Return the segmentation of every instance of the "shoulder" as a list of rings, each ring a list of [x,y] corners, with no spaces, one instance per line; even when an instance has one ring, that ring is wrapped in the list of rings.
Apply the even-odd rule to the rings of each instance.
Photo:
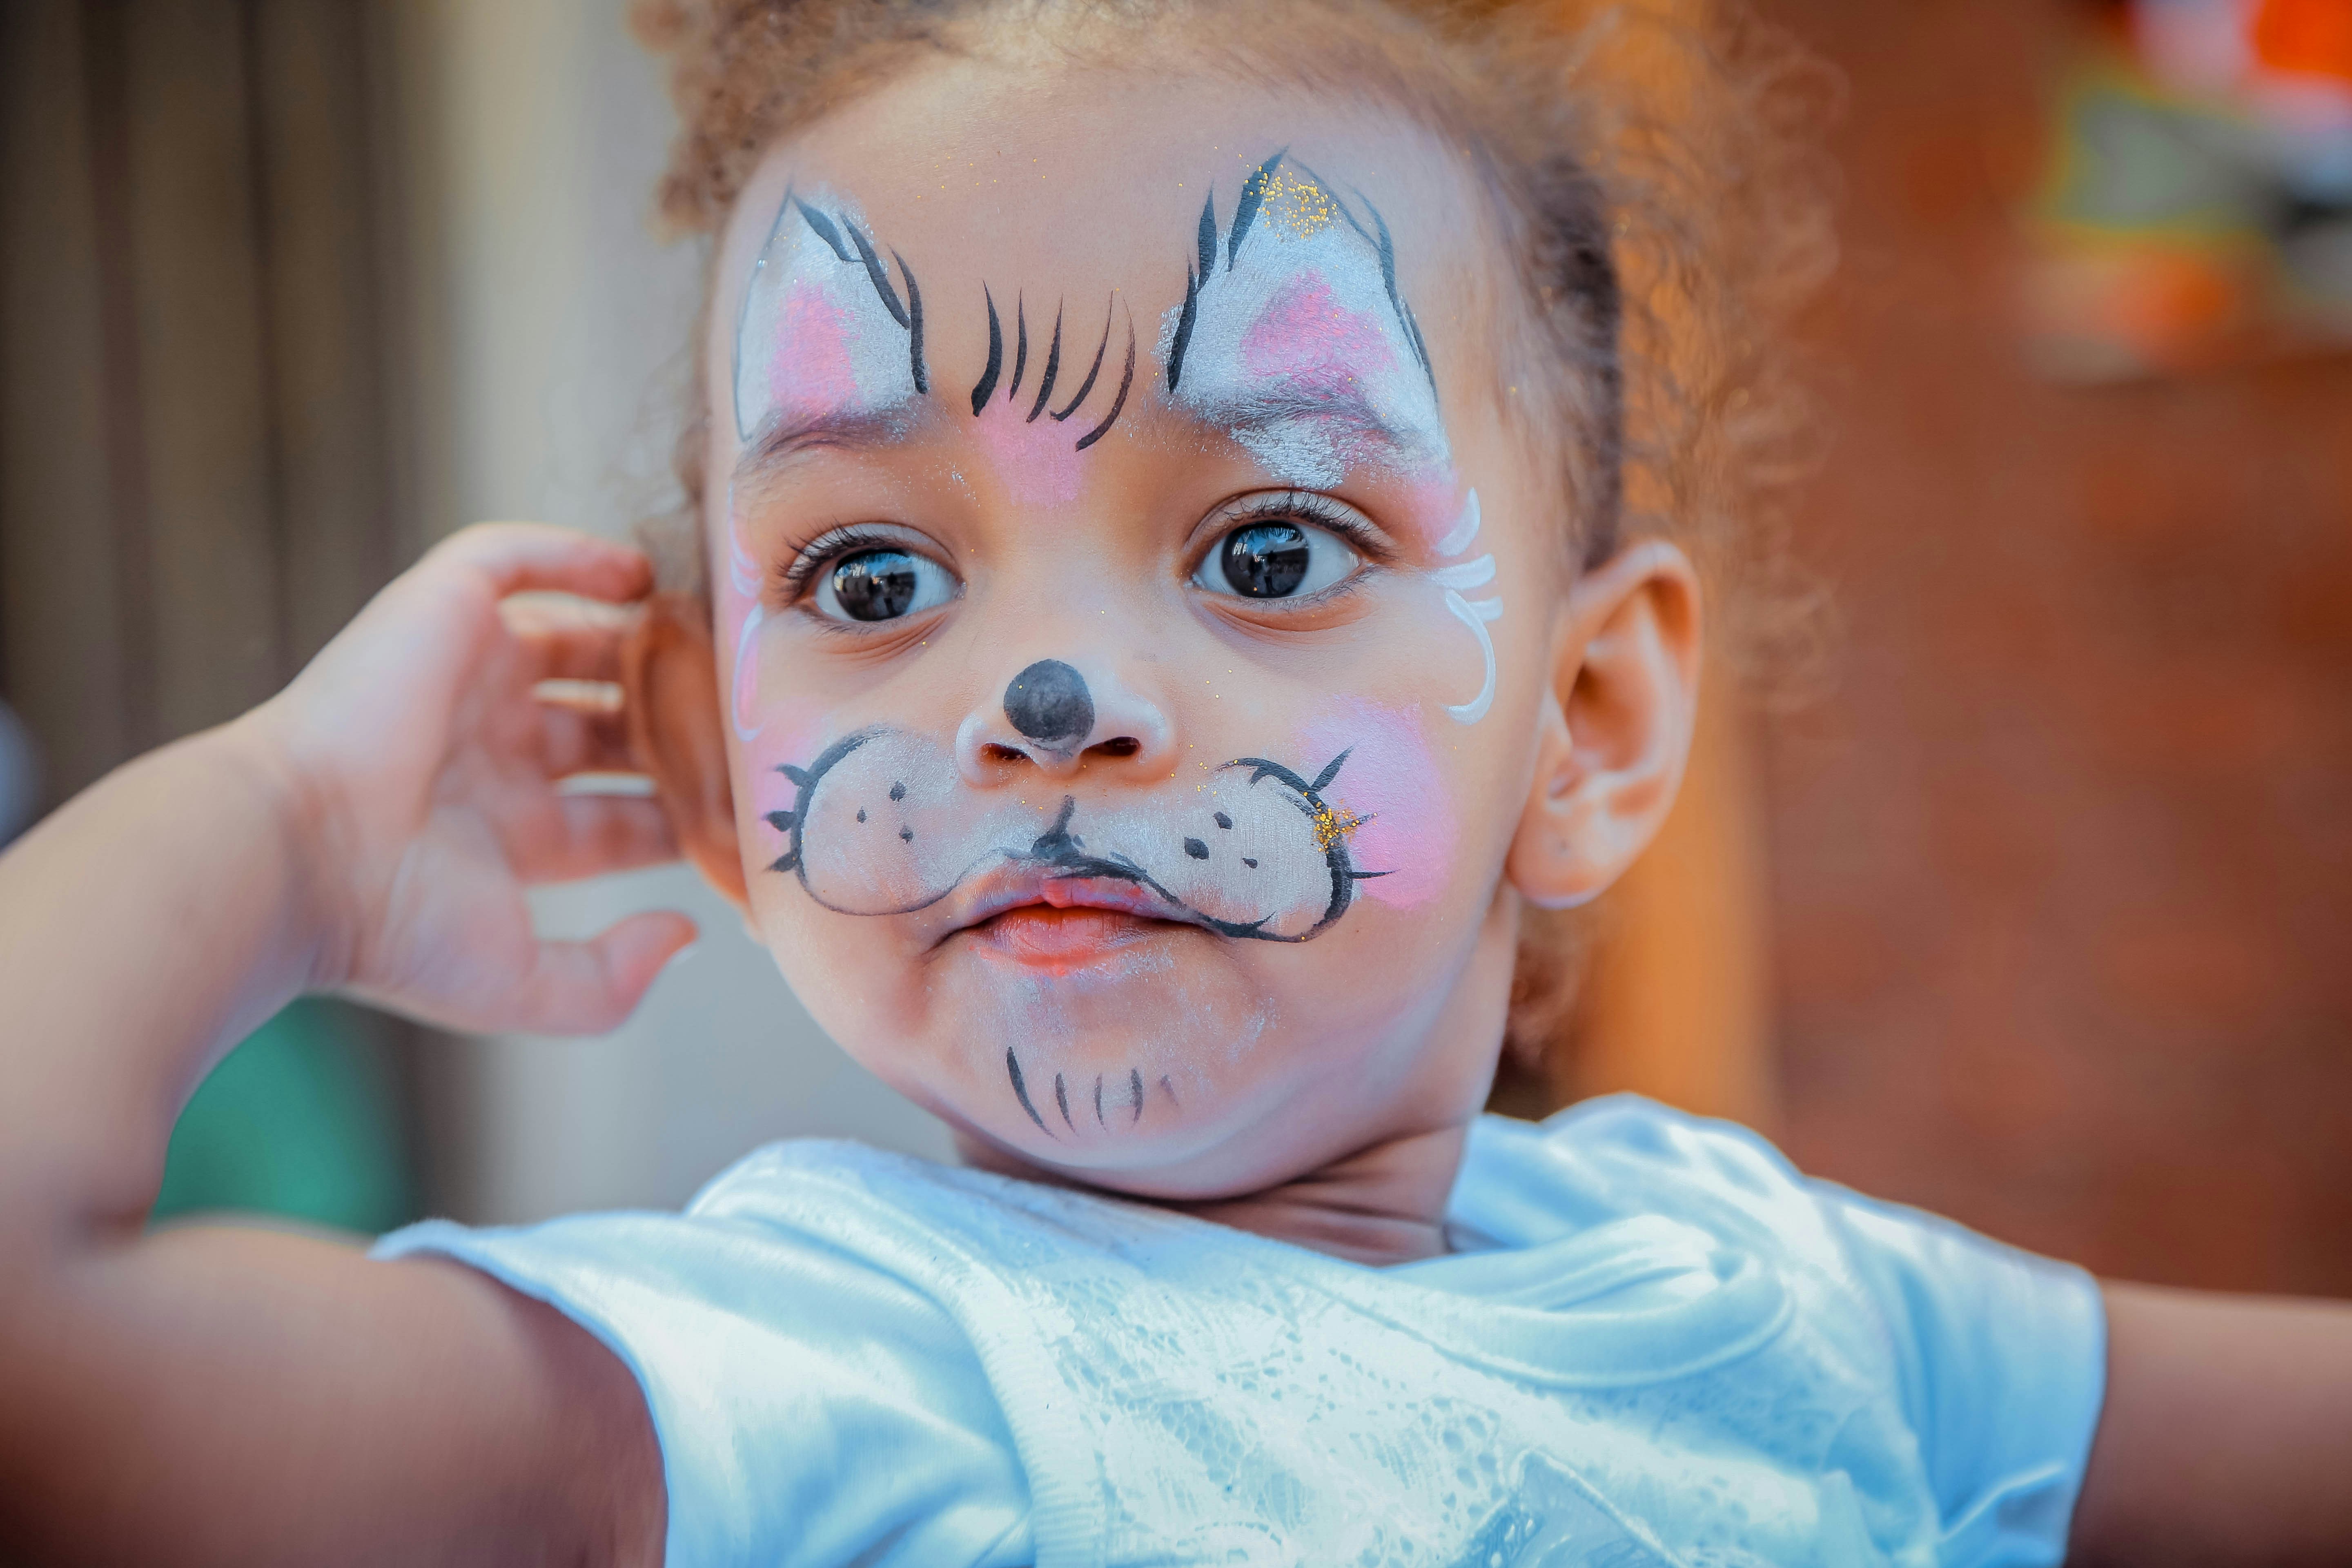
[[[1506,1246],[1528,1246],[1620,1218],[1663,1215],[1691,1224],[1727,1243],[1772,1254],[1835,1252],[1837,1242],[1822,1221],[1817,1191],[1765,1138],[1734,1123],[1693,1116],[1633,1095],[1614,1095],[1580,1103],[1537,1124],[1488,1115],[1475,1123],[1451,1207],[1455,1223]]]
[[[1798,1307],[1785,1344],[1892,1394],[1908,1438],[1881,1432],[1885,1452],[1913,1442],[1936,1501],[1944,1562],[2056,1563],[2104,1394],[2105,1316],[2096,1283],[2081,1269],[1992,1241],[1950,1220],[1805,1176],[1764,1138],[1737,1125],[1685,1114],[1633,1096],[1613,1096],[1573,1107],[1538,1124],[1483,1118],[1474,1131],[1453,1211],[1456,1223],[1505,1247],[1526,1247],[1642,1215],[1670,1216],[1773,1267]]]
[[[968,1556],[1024,1527],[1027,1491],[1002,1413],[953,1301],[937,1273],[917,1267],[936,1227],[919,1215],[913,1196],[940,1185],[940,1167],[851,1144],[808,1141],[760,1149],[714,1181],[683,1214],[625,1212],[568,1216],[532,1226],[478,1229],[436,1221],[393,1234],[377,1246],[377,1257],[442,1256],[467,1265],[560,1311],[608,1347],[635,1377],[655,1423],[670,1502],[669,1561],[845,1561],[895,1528],[909,1529],[945,1556]],[[909,1459],[884,1472],[856,1463],[858,1455],[888,1452]],[[971,1504],[942,1514],[923,1500],[953,1494]]]

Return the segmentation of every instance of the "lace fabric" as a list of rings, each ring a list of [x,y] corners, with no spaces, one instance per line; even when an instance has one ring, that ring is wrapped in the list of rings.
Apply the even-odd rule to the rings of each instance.
[[[1453,1216],[1489,1249],[1379,1270],[1142,1205],[826,1142],[776,1144],[741,1162],[678,1216],[601,1216],[518,1232],[410,1231],[386,1251],[444,1250],[558,1303],[630,1359],[654,1407],[672,1491],[672,1562],[979,1562],[1076,1563],[1428,1564],[1431,1568],[2056,1562],[2099,1396],[2096,1291],[2078,1274],[1801,1180],[1753,1136],[1622,1100],[1541,1128],[1486,1121],[1474,1133]],[[1977,1316],[1999,1310],[2008,1338]]]

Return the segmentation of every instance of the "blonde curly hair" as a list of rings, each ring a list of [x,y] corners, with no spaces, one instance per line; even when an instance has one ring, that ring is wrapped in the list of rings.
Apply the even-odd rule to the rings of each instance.
[[[1530,435],[1559,434],[1571,560],[1597,563],[1634,535],[1666,535],[1691,552],[1707,584],[1715,667],[1787,685],[1815,640],[1818,604],[1788,563],[1783,499],[1816,447],[1798,363],[1780,329],[1834,266],[1829,174],[1818,133],[1838,96],[1833,77],[1734,0],[635,0],[632,24],[646,47],[669,57],[680,127],[656,205],[673,233],[715,234],[769,145],[930,55],[983,55],[1015,30],[1025,49],[1050,39],[1064,58],[1110,63],[1185,47],[1202,67],[1383,102],[1440,134],[1480,180],[1516,271],[1528,332],[1506,334],[1524,360],[1505,372],[1540,395],[1517,406]],[[1507,1038],[1523,1061],[1556,1038],[1574,998],[1586,918],[1530,910],[1523,928]],[[668,584],[700,592],[704,381],[698,374],[676,464],[688,504],[645,530]]]

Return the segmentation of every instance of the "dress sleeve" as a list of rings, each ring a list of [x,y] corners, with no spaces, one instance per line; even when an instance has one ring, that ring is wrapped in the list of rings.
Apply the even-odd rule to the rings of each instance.
[[[2060,1563],[2104,1397],[2106,1330],[2103,1301],[2095,1279],[2078,1268],[2000,1245],[1928,1214],[1862,1197],[1831,1183],[1810,1182],[1858,1280],[1889,1330],[1906,1407],[1919,1441],[1941,1521],[1940,1563],[1947,1568],[2041,1568]]]
[[[940,1305],[898,1279],[811,1240],[740,1221],[691,1215],[608,1214],[509,1229],[476,1229],[434,1221],[389,1235],[373,1250],[380,1259],[436,1254],[468,1265],[562,1310],[622,1358],[643,1389],[660,1444],[668,1500],[665,1562],[672,1568],[723,1564],[1002,1564],[1029,1561],[1029,1492],[999,1406],[965,1338]]]

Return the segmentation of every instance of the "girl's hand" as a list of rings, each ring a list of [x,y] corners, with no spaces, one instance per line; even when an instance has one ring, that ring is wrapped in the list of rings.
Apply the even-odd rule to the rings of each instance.
[[[652,588],[651,567],[635,550],[541,523],[489,523],[456,533],[384,589],[280,695],[236,722],[237,740],[278,783],[298,860],[307,869],[307,916],[317,943],[310,981],[439,1024],[476,1031],[600,1033],[625,1019],[664,964],[696,936],[692,922],[677,911],[639,912],[583,942],[542,942],[534,933],[524,889],[674,859],[677,851],[659,804],[652,797],[563,794],[558,783],[579,773],[632,773],[615,686],[540,697],[541,681],[616,683],[629,606]],[[536,592],[571,595],[590,604],[509,597]]]

